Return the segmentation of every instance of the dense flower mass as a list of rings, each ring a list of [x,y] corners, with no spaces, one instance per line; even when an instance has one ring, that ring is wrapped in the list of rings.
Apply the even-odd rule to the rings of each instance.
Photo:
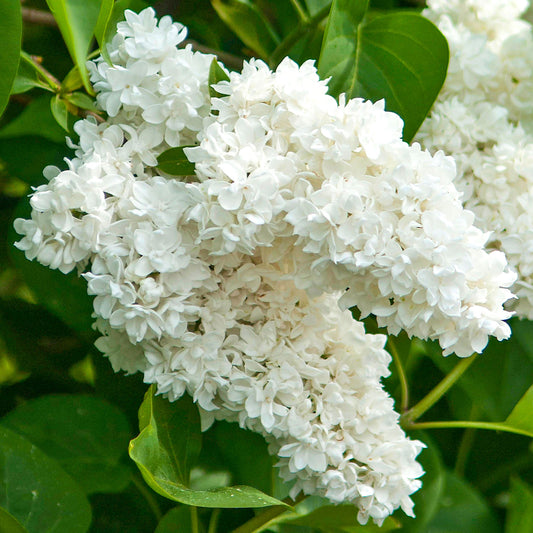
[[[508,288],[514,281],[502,252],[483,249],[489,235],[473,226],[474,214],[464,209],[454,183],[455,167],[452,159],[401,142],[402,121],[378,104],[358,99],[338,102],[327,94],[327,83],[319,79],[312,61],[299,66],[286,58],[274,73],[262,61],[253,61],[214,86],[218,97],[209,97],[209,70],[214,57],[178,47],[186,30],[165,17],[158,23],[151,8],[138,15],[128,12],[109,48],[112,66],[100,58],[89,66],[99,105],[108,117],[101,125],[88,118],[74,125],[80,140],[67,170],[46,168],[47,182],[31,194],[32,218],[16,220],[15,228],[23,237],[18,245],[29,258],[65,272],[77,269],[87,281],[89,294],[94,295],[95,326],[102,334],[96,345],[109,358],[115,371],[140,372],[172,401],[189,392],[199,406],[205,428],[215,419],[232,420],[267,437],[272,452],[278,455],[281,475],[294,483],[292,493],[319,494],[334,502],[351,501],[358,505],[361,523],[371,517],[379,523],[399,506],[412,515],[411,495],[420,485],[421,468],[415,460],[423,444],[409,440],[399,426],[392,402],[380,384],[389,364],[384,336],[366,334],[363,325],[338,306],[357,306],[363,316],[373,313],[388,330],[438,340],[445,352],[466,356],[483,349],[490,335],[505,339],[509,334],[503,303],[512,296]],[[157,157],[168,148],[185,145],[188,159],[195,164],[195,175],[176,179],[157,169]]]
[[[505,252],[511,268],[517,273],[518,278],[513,290],[519,298],[512,307],[521,316],[533,319],[533,214],[531,208],[533,197],[533,105],[531,97],[533,90],[533,35],[530,24],[520,18],[530,2],[526,0],[452,0],[429,0],[425,15],[436,23],[447,39],[450,46],[450,62],[446,82],[429,118],[424,123],[417,137],[421,144],[432,151],[443,150],[455,158],[458,168],[455,184],[462,193],[464,206],[475,213],[477,226],[490,233],[488,248]]]

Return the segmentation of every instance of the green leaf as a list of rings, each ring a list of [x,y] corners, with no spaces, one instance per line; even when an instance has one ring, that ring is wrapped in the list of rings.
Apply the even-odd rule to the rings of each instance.
[[[20,55],[22,34],[22,26],[20,0],[2,0],[0,3],[0,34],[2,38],[0,49],[0,114],[1,116],[8,102],[11,91],[18,69]]]
[[[11,94],[18,94],[23,93],[37,87],[50,91],[51,89],[49,85],[31,60],[30,56],[21,51],[17,73],[11,90]]]
[[[522,430],[528,433],[533,438],[533,384],[516,405],[505,421],[505,424],[513,428]]]
[[[506,533],[531,533],[533,530],[533,490],[525,483],[518,479],[513,479],[511,483],[511,489],[509,507],[507,515],[506,525],[505,529]]]
[[[171,148],[162,153],[158,158],[158,163],[157,168],[161,171],[174,176],[188,176],[195,177],[195,167],[194,163],[190,162],[184,152],[184,148],[188,148],[192,146],[180,146],[182,147]]]
[[[209,87],[209,93],[211,97],[218,97],[222,95],[212,86],[222,81],[229,81],[229,77],[224,69],[220,65],[217,59],[215,57],[211,63],[209,73],[208,83]]]
[[[30,102],[19,115],[0,130],[0,139],[28,136],[40,136],[60,145],[65,145],[65,132],[57,123],[52,114],[49,95],[43,95]],[[42,159],[39,164],[41,169],[47,164],[51,164],[48,160]],[[24,147],[23,141],[19,146]]]
[[[220,17],[226,24],[241,40],[250,49],[263,59],[267,59],[276,48],[280,41],[274,29],[260,10],[250,0],[211,0],[212,5]]]
[[[233,483],[245,485],[252,485],[265,493],[272,494],[273,486],[273,458],[268,452],[268,446],[264,438],[257,434],[241,428],[236,423],[217,422],[213,429],[218,450],[222,456],[224,464],[231,472]]]
[[[56,121],[65,131],[69,132],[68,121],[68,109],[65,101],[64,101],[59,94],[52,97],[50,101],[50,108],[53,116]]]
[[[93,99],[87,95],[83,93],[79,92],[75,92],[65,96],[65,100],[72,104],[81,109],[90,110],[95,110],[95,105]]]
[[[120,461],[126,450],[130,434],[127,421],[122,413],[115,407],[101,399],[86,395],[46,395],[23,404],[6,415],[2,420],[2,425],[25,437],[56,461],[83,487],[86,493],[105,492],[120,492],[129,482],[130,476],[129,469]]]
[[[31,533],[84,533],[88,530],[91,520],[91,511],[90,506],[81,488],[64,471],[55,460],[50,458],[28,440],[6,428],[0,426],[0,505],[12,515]]]
[[[147,393],[139,411],[139,424],[141,431],[140,435],[130,442],[130,456],[135,461],[148,485],[154,490],[166,498],[188,505],[223,508],[262,507],[284,504],[278,500],[252,487],[242,486],[229,487],[200,491],[187,488],[190,468],[195,461],[200,451],[201,439],[199,415],[196,407],[189,398],[183,398],[177,402],[171,403],[165,399],[154,395],[153,385]]]
[[[183,506],[178,506],[166,513],[160,521],[154,533],[178,533],[193,533],[191,521],[191,508]]]
[[[0,533],[27,533],[27,530],[22,526],[18,520],[17,520],[9,513],[4,509],[0,508]]]
[[[101,6],[97,22],[94,30],[95,36],[99,46],[102,57],[110,64],[112,63],[107,50],[106,43],[106,37],[114,6],[114,0],[101,0]]]
[[[56,20],[68,50],[76,66],[78,66],[83,83],[87,91],[92,95],[92,89],[89,80],[87,69],[85,64],[100,12],[101,0],[46,0],[48,5]]]
[[[399,12],[376,17],[367,23],[364,17],[368,2],[357,0],[334,0],[326,29],[318,67],[321,78],[332,77],[329,86],[330,94],[337,97],[341,93],[346,93],[348,98],[360,97],[374,101],[384,98],[387,110],[395,112],[404,120],[404,140],[410,142],[429,111],[441,88],[446,76],[449,55],[447,43],[444,37],[430,21],[418,14]]]
[[[499,524],[487,503],[475,489],[466,482],[452,473],[447,472],[444,492],[439,502],[440,507],[433,519],[423,531],[427,533],[456,533],[460,532],[477,533],[502,533]]]

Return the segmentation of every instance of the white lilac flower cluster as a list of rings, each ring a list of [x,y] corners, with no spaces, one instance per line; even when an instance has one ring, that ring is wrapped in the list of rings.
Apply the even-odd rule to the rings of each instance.
[[[415,460],[423,443],[409,440],[399,426],[393,404],[379,381],[388,374],[389,354],[384,350],[385,336],[365,334],[364,327],[337,304],[357,305],[363,316],[372,313],[391,331],[439,340],[445,352],[464,356],[483,349],[490,334],[502,339],[509,335],[503,303],[512,295],[507,288],[514,282],[502,252],[483,250],[488,235],[473,227],[473,213],[464,210],[454,184],[454,162],[440,153],[434,155],[401,142],[402,121],[379,104],[357,100],[335,102],[310,61],[300,67],[286,58],[274,73],[261,61],[252,61],[215,87],[219,97],[209,95],[209,69],[214,57],[176,46],[186,35],[183,27],[147,9],[138,15],[128,12],[109,48],[112,66],[100,58],[89,65],[99,105],[108,115],[103,124],[86,118],[74,125],[80,141],[67,170],[46,168],[47,183],[33,191],[31,220],[17,219],[14,227],[24,238],[17,244],[29,258],[65,272],[77,269],[87,281],[89,294],[94,295],[95,326],[103,335],[96,343],[117,371],[140,372],[173,402],[187,392],[199,405],[204,428],[216,419],[234,420],[266,437],[278,458],[282,477],[293,482],[292,494],[319,494],[335,502],[356,502],[362,524],[371,516],[378,524],[398,507],[412,515],[411,495],[420,485],[421,468]],[[186,153],[197,169],[194,176],[176,179],[157,170],[157,157],[167,148],[194,144]]]
[[[422,146],[432,151],[443,150],[454,157],[458,167],[455,184],[462,193],[464,206],[475,213],[477,226],[491,234],[487,245],[488,249],[501,250],[506,254],[510,266],[517,275],[517,281],[512,289],[519,298],[512,307],[519,316],[533,319],[533,189],[533,55],[533,36],[531,25],[520,18],[529,4],[528,0],[430,0],[424,14],[436,23],[447,39],[450,47],[450,62],[446,82],[429,118],[424,123],[417,137]]]

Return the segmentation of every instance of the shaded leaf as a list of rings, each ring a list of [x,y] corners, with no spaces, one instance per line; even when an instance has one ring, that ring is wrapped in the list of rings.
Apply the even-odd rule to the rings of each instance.
[[[209,93],[211,97],[218,97],[222,95],[212,86],[222,81],[229,81],[229,77],[225,71],[220,65],[216,57],[211,63],[209,71],[208,83],[209,87]]]
[[[68,119],[68,110],[66,102],[59,96],[61,95],[56,95],[51,98],[50,102],[50,106],[52,114],[57,123],[66,131],[69,132]]]
[[[398,113],[404,121],[403,137],[407,142],[411,140],[429,111],[441,88],[446,76],[449,54],[446,39],[430,21],[418,14],[399,12],[376,17],[367,23],[364,17],[368,2],[356,0],[334,0],[326,29],[318,67],[321,78],[332,77],[328,88],[333,97],[345,92],[348,98],[360,97],[374,101],[384,98],[387,110]]]
[[[267,19],[259,9],[250,0],[211,0],[212,5],[220,17],[226,24],[241,40],[245,45],[262,58],[267,59],[281,41]]]
[[[17,520],[9,513],[4,509],[0,508],[0,533],[27,533],[27,530],[22,526],[18,520]]]
[[[57,461],[73,478],[77,480],[87,493],[121,491],[128,484],[130,476],[129,469],[120,462],[127,448],[130,433],[126,419],[117,408],[98,398],[86,395],[47,395],[27,402],[9,413],[2,419],[2,425],[11,429],[27,438],[49,456]]]
[[[533,530],[533,490],[525,483],[518,479],[512,479],[511,486],[510,500],[505,529],[506,533],[531,533]]]
[[[64,471],[55,460],[50,458],[28,440],[12,431],[0,426],[0,505],[12,515],[31,533],[84,533],[88,530],[91,519],[91,512],[89,504],[82,490]]]
[[[273,458],[268,452],[268,446],[264,438],[257,434],[241,428],[236,423],[217,422],[213,430],[215,434],[217,447],[223,458],[224,463],[232,473],[232,481],[237,484],[252,485],[265,493],[272,494],[273,486],[273,478],[272,474],[273,464]]]
[[[191,511],[190,507],[178,506],[167,512],[160,521],[154,533],[192,533],[191,515]]]
[[[93,99],[87,95],[83,93],[79,92],[75,92],[64,97],[70,103],[74,105],[79,108],[87,110],[95,110],[95,105]]]
[[[39,136],[60,144],[64,145],[65,141],[65,131],[58,125],[51,112],[50,99],[50,95],[43,95],[30,102],[19,115],[0,130],[0,139],[25,136]],[[44,158],[39,163],[42,169],[47,164],[51,164]],[[25,146],[22,142],[20,146]],[[17,160],[22,159],[18,156]]]
[[[195,167],[194,163],[190,162],[184,152],[184,149],[192,146],[182,146],[180,147],[172,148],[165,151],[158,157],[158,163],[157,168],[162,171],[173,176],[195,176]]]
[[[445,487],[443,495],[440,501],[440,508],[423,533],[455,533],[459,532],[478,533],[501,533],[500,526],[487,503],[475,489],[466,482],[451,472],[446,472]]]
[[[20,0],[2,0],[0,3],[0,34],[2,37],[2,42],[0,48],[0,69],[2,74],[0,77],[0,114],[1,116],[8,102],[11,91],[18,69],[20,55],[22,34],[22,26]]]
[[[66,45],[74,63],[78,66],[83,83],[87,91],[91,93],[92,91],[87,70],[85,64],[93,36],[100,12],[101,0],[46,0],[48,5],[56,20]]]
[[[237,508],[242,507],[261,507],[284,504],[254,488],[245,486],[227,487],[201,491],[187,488],[189,470],[199,453],[201,437],[199,415],[196,407],[189,398],[183,398],[177,402],[171,403],[160,397],[154,396],[154,388],[151,386],[139,411],[140,436],[130,442],[130,456],[135,461],[148,485],[162,496],[181,503],[203,507]]]

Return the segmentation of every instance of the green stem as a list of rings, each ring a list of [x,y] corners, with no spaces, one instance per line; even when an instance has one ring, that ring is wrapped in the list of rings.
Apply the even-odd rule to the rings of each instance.
[[[145,499],[148,505],[152,511],[156,518],[158,523],[162,517],[162,513],[159,507],[158,503],[153,494],[146,486],[143,480],[137,475],[132,473],[131,479],[133,483]]]
[[[220,517],[221,509],[217,508],[216,508],[212,511],[211,515],[207,533],[216,533],[218,525],[219,517]]]
[[[297,41],[306,33],[315,27],[329,14],[331,7],[330,5],[326,5],[314,15],[310,17],[305,21],[300,21],[296,28],[278,45],[269,58],[269,63],[272,68],[278,65],[281,60],[285,57]]]
[[[401,388],[401,411],[402,413],[407,411],[409,406],[409,388],[406,375],[399,353],[393,340],[391,336],[389,336],[387,342],[387,346],[392,356],[397,370]]]
[[[191,532],[194,533],[199,533],[199,529],[198,512],[197,507],[193,506],[190,506],[191,520]]]
[[[263,531],[267,527],[275,522],[278,516],[290,510],[286,507],[278,506],[268,508],[234,530],[231,533],[257,533]],[[287,497],[283,502],[294,505],[302,501],[307,497],[303,494],[299,494],[294,501]]]
[[[306,12],[300,3],[299,0],[290,0],[297,13],[300,20],[301,21],[305,23],[308,22],[309,18]]]
[[[411,423],[406,426],[409,429],[430,429],[453,428],[472,428],[507,432],[532,437],[532,433],[529,431],[513,427],[503,423],[498,423],[478,421],[431,421],[429,422]]]
[[[459,379],[466,371],[476,359],[478,354],[473,355],[459,362],[448,375],[418,403],[402,415],[402,424],[407,427],[412,427],[413,422],[419,418],[435,404]]]

